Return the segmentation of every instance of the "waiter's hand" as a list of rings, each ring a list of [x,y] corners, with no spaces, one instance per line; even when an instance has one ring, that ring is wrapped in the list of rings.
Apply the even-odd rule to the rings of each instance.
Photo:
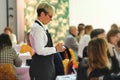
[[[65,48],[62,43],[58,43],[55,47],[57,52],[62,52],[66,49]]]

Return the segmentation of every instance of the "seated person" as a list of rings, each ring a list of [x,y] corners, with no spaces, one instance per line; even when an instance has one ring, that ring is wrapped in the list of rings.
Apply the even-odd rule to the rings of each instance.
[[[17,73],[16,75],[15,67],[13,66],[20,67],[22,63],[22,60],[21,60],[16,52],[12,46],[12,44],[10,38],[8,34],[3,33],[1,34],[0,35],[0,80],[16,80],[15,77],[17,78]],[[6,72],[7,70],[7,74]]]
[[[113,46],[109,43],[107,43],[108,47],[108,49],[107,54],[110,60],[110,62],[112,65],[112,69],[115,73],[118,72],[119,66],[118,61],[115,55],[115,53],[113,49]],[[106,40],[106,37],[104,29],[97,28],[99,29],[94,29],[91,33],[90,35],[91,39],[96,38],[101,38]],[[90,53],[87,52],[87,47],[85,47],[83,51],[83,56],[86,57],[88,57],[86,56]]]
[[[94,38],[96,39],[92,39],[89,43],[88,46],[88,50],[89,54],[88,55],[88,59],[86,60],[82,60],[79,64],[78,70],[77,73],[77,80],[90,80],[92,76],[93,77],[98,78],[100,76],[105,75],[110,73],[111,65],[108,58],[107,53],[107,44],[105,40],[101,38]],[[94,72],[94,74],[91,73]],[[94,56],[95,55],[97,56]]]
[[[119,61],[118,54],[119,56],[119,51],[117,49],[117,44],[120,39],[119,37],[120,33],[120,31],[117,29],[112,29],[108,31],[107,36],[107,40],[109,45],[111,45],[111,49],[108,45],[109,54],[110,53],[109,57],[111,58],[112,65],[114,70],[116,71],[114,72],[118,72],[120,71],[116,69],[120,69],[116,67],[119,67],[119,63],[116,62]]]
[[[12,46],[16,45],[17,43],[16,35],[13,33],[11,28],[10,27],[6,27],[4,30],[5,33],[9,35],[12,42]]]
[[[93,26],[91,25],[86,25],[85,28],[85,34],[84,34],[82,38],[81,36],[81,39],[79,43],[78,54],[78,59],[80,62],[83,57],[83,51],[84,47],[86,47],[91,39],[90,36],[91,33],[93,29]]]
[[[90,35],[91,39],[96,38],[96,37],[105,39],[106,37],[104,29],[98,28],[99,29],[94,29],[91,33]],[[83,50],[83,57],[87,57],[87,45]]]
[[[12,44],[10,38],[8,34],[2,33],[0,36],[0,63],[9,63],[15,65],[17,67],[21,66],[22,62],[22,61],[19,57],[15,50],[14,49],[13,47],[12,49]]]
[[[74,52],[77,59],[78,55],[78,53],[77,55],[78,51],[78,43],[76,38],[77,34],[77,28],[74,26],[70,26],[69,29],[69,34],[65,39],[64,44],[67,48],[71,48]]]

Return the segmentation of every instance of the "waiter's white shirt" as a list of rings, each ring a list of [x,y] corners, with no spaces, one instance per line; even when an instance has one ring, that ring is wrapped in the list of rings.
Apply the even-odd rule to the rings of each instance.
[[[41,27],[38,23],[34,23],[31,30],[30,35],[30,39],[31,45],[34,50],[38,55],[42,55],[45,56],[50,55],[56,53],[56,51],[55,47],[44,47],[47,45],[48,39],[46,33],[47,28],[38,20],[36,21],[39,21],[42,25]]]

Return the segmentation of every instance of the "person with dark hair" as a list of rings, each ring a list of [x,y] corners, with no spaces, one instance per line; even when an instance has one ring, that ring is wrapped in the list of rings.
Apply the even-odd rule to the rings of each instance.
[[[95,38],[91,40],[88,45],[88,50],[89,54],[88,55],[88,59],[85,59],[80,62],[79,65],[77,73],[77,79],[75,80],[98,80],[99,77],[104,75],[108,75],[110,74],[111,64],[109,61],[107,54],[107,48],[108,48],[107,44],[105,40],[101,38]]]
[[[81,23],[80,23],[77,28],[78,28],[78,34],[76,38],[77,38],[78,43],[79,43],[81,38],[85,33],[85,24]]]
[[[115,58],[116,57],[109,57],[108,54],[108,47],[109,47],[107,42],[106,40],[102,38],[96,38],[98,37],[94,38],[89,42],[88,47],[88,58],[86,58],[82,59],[82,60],[79,64],[77,74],[77,80],[98,80],[102,78],[102,80],[118,80],[120,79],[120,75],[119,74],[117,76],[117,73],[119,73],[120,69],[118,67],[118,63]]]
[[[108,43],[112,45],[112,51],[113,53],[109,55],[114,56],[115,56],[115,59],[117,59],[119,63],[117,64],[120,65],[120,56],[118,47],[120,38],[119,35],[120,37],[120,31],[117,29],[110,29],[112,30],[108,31],[107,36],[107,41],[110,42]],[[113,64],[114,62],[114,66],[116,69],[117,63],[116,65],[114,61]],[[120,69],[120,66],[119,67]]]
[[[65,48],[63,48],[63,44],[62,43],[58,43],[54,48],[52,40],[50,33],[48,31],[47,27],[45,25],[49,23],[52,19],[53,14],[54,12],[53,7],[46,3],[40,3],[37,8],[37,18],[34,23],[31,29],[30,36],[30,42],[32,47],[35,52],[36,53],[32,56],[32,60],[30,66],[30,74],[31,80],[55,80],[55,71],[54,58],[54,54],[58,53],[56,52],[61,52],[65,50]]]
[[[9,63],[15,65],[17,67],[21,66],[22,62],[22,60],[20,59],[18,55],[14,49],[13,47],[12,49],[12,44],[10,38],[8,34],[2,33],[0,36],[0,64],[3,63]]]
[[[16,35],[15,35],[10,27],[6,27],[4,30],[5,33],[9,35],[13,46],[17,44],[17,42]]]
[[[99,29],[94,29],[91,33],[90,35],[91,39],[96,38],[94,37],[106,38],[105,31],[104,29],[98,28]]]
[[[116,46],[118,41],[120,38],[120,31],[117,29],[112,29],[108,31],[107,35],[107,39],[109,43],[111,43]],[[114,41],[113,39],[114,37]]]
[[[111,29],[118,29],[118,25],[114,23],[114,24],[111,25]]]
[[[99,37],[97,38],[101,38],[105,39],[106,37],[104,29],[98,28],[99,29],[94,29],[91,33],[90,35],[91,39],[95,38]],[[83,50],[83,57],[87,57],[87,45]]]

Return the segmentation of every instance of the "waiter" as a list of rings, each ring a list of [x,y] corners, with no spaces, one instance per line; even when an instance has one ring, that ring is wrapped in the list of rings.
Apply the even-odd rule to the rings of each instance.
[[[35,52],[35,53],[32,58],[32,61],[30,67],[30,74],[31,80],[55,80],[55,75],[54,58],[54,54],[58,52],[61,52],[65,50],[62,45],[62,43],[58,43],[54,48],[53,45],[52,40],[50,35],[48,31],[46,26],[45,25],[49,23],[52,19],[52,18],[54,11],[52,7],[48,4],[44,3],[40,3],[38,7],[37,8],[37,18],[34,23],[31,30],[30,35],[30,39],[31,45]]]

